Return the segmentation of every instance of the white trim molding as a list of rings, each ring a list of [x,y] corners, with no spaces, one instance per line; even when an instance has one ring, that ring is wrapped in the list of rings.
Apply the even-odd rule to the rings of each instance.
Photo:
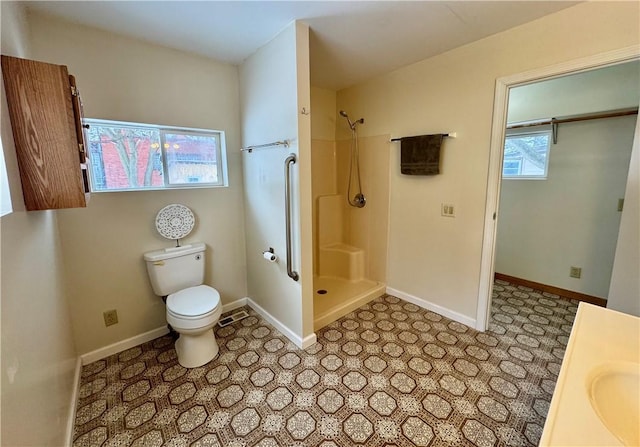
[[[76,414],[77,410],[77,405],[79,393],[81,375],[82,365],[81,357],[77,357],[72,388],[71,398],[67,423],[65,442],[65,446],[72,447]]]
[[[99,360],[103,359],[109,356],[131,348],[165,335],[169,333],[168,327],[166,325],[138,335],[115,343],[81,355],[80,357],[83,365]]]
[[[222,310],[223,315],[225,313],[247,305],[247,298],[245,297],[223,305]]]
[[[253,300],[248,297],[246,299],[247,305],[253,309],[299,348],[304,349],[316,343],[317,337],[315,333],[313,333],[303,338],[299,336]]]
[[[386,287],[386,293],[402,299],[430,311],[437,313],[450,319],[470,327],[475,328],[477,323],[474,319],[431,302],[424,299],[390,287]]]
[[[160,337],[169,333],[168,326],[163,326],[127,339],[115,343],[81,355],[80,358],[83,365],[102,359],[114,354],[118,353],[154,339]],[[222,305],[222,314],[247,305],[247,298],[241,298],[232,302]]]
[[[496,79],[494,106],[487,187],[480,275],[475,329],[484,331],[488,328],[493,283],[495,254],[495,245],[500,192],[501,186],[501,172],[507,116],[508,97],[510,88],[562,76],[640,59],[640,45],[632,46],[533,70]]]

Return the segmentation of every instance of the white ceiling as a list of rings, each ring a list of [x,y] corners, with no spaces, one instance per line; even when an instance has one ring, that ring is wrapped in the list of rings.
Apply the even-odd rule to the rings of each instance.
[[[319,87],[338,90],[451,49],[530,21],[573,5],[578,2],[556,1],[35,1],[26,2],[28,9],[60,17],[71,21],[173,48],[207,56],[223,62],[238,64],[274,37],[295,19],[308,23],[311,29],[310,45],[311,57],[311,84]]]

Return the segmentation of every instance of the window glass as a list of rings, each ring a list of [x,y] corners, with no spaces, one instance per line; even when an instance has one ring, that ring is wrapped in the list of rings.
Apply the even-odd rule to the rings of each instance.
[[[171,185],[178,185],[200,183],[218,183],[220,178],[219,165],[217,158],[219,139],[214,135],[202,135],[190,133],[183,133],[167,132],[163,134],[164,140],[163,145],[165,149],[167,164],[168,180]]]
[[[101,120],[85,119],[85,123],[89,125],[87,133],[91,171],[91,184],[93,192],[135,190],[213,186],[224,186],[223,132],[216,131],[185,129],[143,124],[117,122]]]
[[[506,178],[537,179],[545,179],[547,175],[549,156],[549,152],[551,137],[551,132],[545,131],[543,132],[527,133],[523,133],[508,135],[505,140],[505,145],[502,176]]]

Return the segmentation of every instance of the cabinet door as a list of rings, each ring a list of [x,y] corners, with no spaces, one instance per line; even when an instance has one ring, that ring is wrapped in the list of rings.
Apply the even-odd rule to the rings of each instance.
[[[67,68],[63,66],[10,57],[2,56],[2,68],[9,111],[15,143],[25,203],[27,210],[36,210],[81,207],[86,206],[84,186],[80,165],[79,144],[72,101],[72,93]]]

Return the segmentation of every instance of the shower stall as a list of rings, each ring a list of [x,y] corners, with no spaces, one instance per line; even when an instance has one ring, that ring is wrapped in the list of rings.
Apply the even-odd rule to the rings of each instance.
[[[384,294],[386,287],[386,264],[389,197],[388,181],[389,171],[389,136],[361,137],[359,134],[366,121],[362,118],[352,121],[347,113],[341,110],[333,116],[337,135],[348,134],[348,138],[331,139],[312,137],[312,174],[314,257],[314,330],[319,329],[347,314],[363,304]]]

